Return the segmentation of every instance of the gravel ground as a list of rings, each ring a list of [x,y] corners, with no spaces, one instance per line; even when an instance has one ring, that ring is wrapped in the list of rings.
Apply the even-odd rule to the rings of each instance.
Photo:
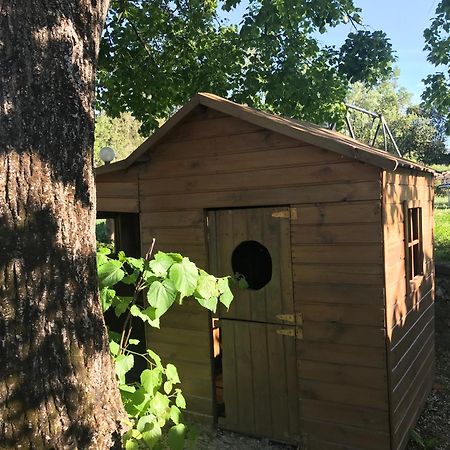
[[[422,414],[419,419],[406,450],[450,450],[450,348],[444,344],[437,333],[436,342],[436,379]],[[275,443],[265,439],[257,439],[203,425],[196,425],[200,433],[195,445],[196,450],[296,450],[295,447]],[[437,281],[436,297],[438,302],[445,302],[446,308],[450,309],[450,275]],[[448,332],[450,336],[450,322]]]

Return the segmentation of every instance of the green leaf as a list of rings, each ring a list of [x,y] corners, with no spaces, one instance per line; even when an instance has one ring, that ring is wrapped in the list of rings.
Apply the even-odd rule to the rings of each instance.
[[[145,369],[141,374],[140,378],[142,387],[149,393],[153,396],[160,388],[162,384],[162,371],[159,367],[152,369]]]
[[[114,299],[116,295],[116,291],[107,287],[105,287],[100,290],[100,299],[102,307],[103,312],[106,312],[112,304]]]
[[[184,446],[185,436],[186,432],[186,428],[184,424],[179,424],[170,428],[168,434],[168,440],[169,446],[171,450],[183,450]]]
[[[155,416],[152,414],[148,415],[145,415],[139,418],[138,423],[137,421],[136,429],[142,433],[143,432],[147,430],[147,431],[151,429],[153,424],[155,421]]]
[[[138,345],[140,342],[140,340],[131,338],[132,339],[129,339],[128,343],[131,345]]]
[[[160,426],[156,423],[152,423],[151,426],[150,430],[146,431],[142,433],[143,439],[147,446],[151,449],[156,448],[154,447],[160,440],[162,435],[162,431]]]
[[[163,388],[165,393],[168,395],[169,395],[172,390],[173,384],[172,386],[172,382],[168,381],[167,380],[164,384]]]
[[[126,441],[125,446],[125,450],[139,450],[139,446],[138,442],[134,439],[130,439]]]
[[[170,411],[170,418],[175,424],[179,424],[181,417],[181,412],[179,408],[175,405],[172,405]]]
[[[217,307],[218,300],[217,297],[213,297],[206,299],[201,297],[195,296],[196,299],[200,305],[204,307],[213,312],[215,312]]]
[[[135,284],[140,273],[139,271],[135,270],[132,274],[128,275],[126,275],[122,280],[121,279],[122,283],[129,285]]]
[[[113,303],[114,307],[114,310],[116,317],[120,317],[123,313],[127,311],[130,303],[133,301],[133,297],[120,297],[116,296],[114,299]]]
[[[150,263],[150,267],[151,269],[157,277],[166,277],[169,269],[175,261],[171,256],[167,254],[162,252],[158,252]]]
[[[181,392],[182,391],[178,391],[176,397],[176,404],[179,408],[184,409],[186,408],[186,402],[184,397]]]
[[[162,368],[161,359],[155,352],[150,349],[147,349],[147,353],[150,357],[156,364],[157,366]]]
[[[180,294],[180,300],[185,297],[191,296],[194,292],[199,278],[198,270],[195,264],[191,262],[188,258],[184,257],[180,263],[176,263],[171,266],[169,273],[169,277],[172,281],[176,289]]]
[[[114,260],[110,260],[98,268],[98,275],[100,288],[108,286],[112,286],[116,284],[124,278],[125,273],[122,269],[122,262]]]
[[[221,294],[219,298],[220,302],[228,309],[234,297],[230,288],[229,283],[229,279],[227,278],[221,278],[218,283]]]
[[[161,317],[170,307],[174,302],[176,297],[176,293],[174,285],[169,279],[165,279],[162,283],[158,281],[154,281],[151,285],[148,291],[147,296],[148,301],[150,305],[156,309],[156,318]]]
[[[132,386],[125,384],[120,384],[119,387],[120,390],[125,392],[134,393],[136,390],[137,389],[133,386]]]
[[[198,279],[196,291],[200,296],[206,299],[213,297],[217,297],[219,295],[219,291],[215,277],[202,271],[202,272]]]
[[[180,381],[177,369],[174,365],[169,363],[166,367],[166,378],[174,384],[180,383]]]
[[[113,341],[110,341],[109,346],[110,347],[110,351],[112,354],[112,355],[116,356],[119,354],[120,350],[120,345],[117,343]]]
[[[153,398],[151,399],[150,404],[153,413],[157,416],[161,418],[165,418],[170,416],[169,399],[166,395],[161,394],[160,392],[156,392]]]
[[[144,263],[144,259],[142,258],[138,258],[128,257],[126,260],[127,263],[134,269],[135,269],[139,272],[143,270]]]
[[[125,381],[125,375],[134,365],[134,359],[133,355],[123,355],[123,354],[118,356],[115,360],[115,370],[118,377],[122,384],[125,384],[124,379]]]

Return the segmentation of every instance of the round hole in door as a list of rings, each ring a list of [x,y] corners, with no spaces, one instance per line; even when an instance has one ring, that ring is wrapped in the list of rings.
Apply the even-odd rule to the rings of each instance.
[[[250,240],[241,242],[234,250],[231,258],[232,268],[234,273],[238,273],[244,276],[249,288],[254,290],[258,290],[262,288],[270,282],[272,275],[272,260],[269,252],[267,248],[257,241]]]

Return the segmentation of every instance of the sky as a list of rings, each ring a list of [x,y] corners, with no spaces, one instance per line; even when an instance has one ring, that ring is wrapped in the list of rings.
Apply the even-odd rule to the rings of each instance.
[[[354,4],[362,9],[362,16],[364,24],[369,31],[381,30],[385,32],[390,39],[397,58],[396,66],[400,69],[399,84],[413,94],[413,100],[418,103],[424,87],[421,80],[434,71],[432,66],[426,61],[426,54],[423,50],[424,45],[423,30],[429,26],[430,20],[434,15],[438,0],[354,0]],[[319,39],[324,43],[340,46],[344,41],[349,32],[353,31],[352,26],[349,24],[340,26],[324,35],[320,35]],[[244,0],[232,14],[226,16],[234,23],[238,23],[245,9],[247,2]]]

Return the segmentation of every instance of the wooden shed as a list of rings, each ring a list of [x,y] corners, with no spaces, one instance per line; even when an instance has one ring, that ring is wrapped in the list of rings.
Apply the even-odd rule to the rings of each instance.
[[[157,249],[180,252],[216,275],[244,273],[251,289],[238,292],[229,312],[221,310],[213,316],[191,301],[164,316],[161,330],[149,330],[148,345],[178,367],[191,414],[234,431],[302,445],[304,449],[403,449],[430,390],[434,372],[433,171],[319,126],[273,116],[210,94],[198,94],[125,160],[96,169],[98,211],[118,220],[118,233],[129,242],[140,242],[140,251],[144,254],[155,236]]]

